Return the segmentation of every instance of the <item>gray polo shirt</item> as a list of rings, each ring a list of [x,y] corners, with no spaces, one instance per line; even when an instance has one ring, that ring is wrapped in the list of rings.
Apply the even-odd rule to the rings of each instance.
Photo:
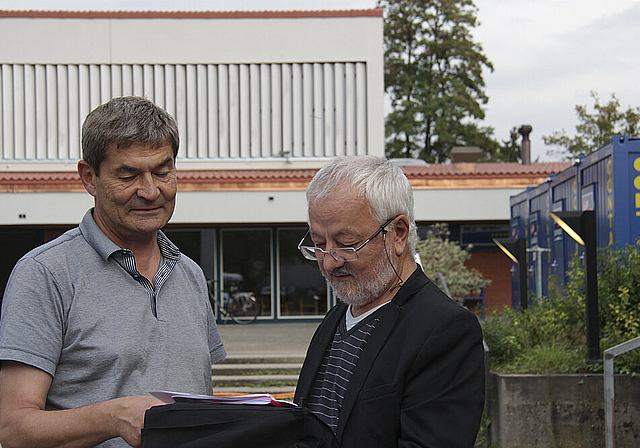
[[[155,289],[139,275],[127,252],[116,245],[103,234],[95,223],[90,209],[80,225],[54,240],[29,252],[16,264],[5,290],[0,318],[0,360],[18,361],[42,369],[53,377],[45,408],[52,410],[73,408],[118,397],[143,394],[153,390],[165,390],[203,394],[211,392],[211,365],[226,356],[208,299],[205,277],[197,264],[183,254],[160,232],[158,236],[163,258],[159,272],[155,279]],[[128,446],[120,439],[114,439],[103,446]]]

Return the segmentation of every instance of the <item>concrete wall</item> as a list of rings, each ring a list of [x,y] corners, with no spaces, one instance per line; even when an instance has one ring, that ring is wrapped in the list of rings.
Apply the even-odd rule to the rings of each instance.
[[[491,424],[490,429],[492,442],[500,447],[590,448],[603,447],[605,431],[604,420],[604,375],[514,375],[492,374],[490,378],[488,413]],[[616,376],[615,381],[616,404],[614,417],[617,448],[640,447],[640,377]]]

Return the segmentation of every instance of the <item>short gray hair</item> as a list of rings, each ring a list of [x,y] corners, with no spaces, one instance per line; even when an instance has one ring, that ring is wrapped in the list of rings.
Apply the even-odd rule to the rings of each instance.
[[[410,254],[415,255],[418,238],[414,215],[414,202],[413,191],[409,181],[400,167],[383,158],[372,156],[342,156],[329,160],[317,173],[309,184],[306,194],[308,204],[321,202],[333,194],[341,187],[346,185],[359,197],[365,200],[374,219],[381,225],[390,218],[402,214],[408,218],[410,225],[408,243]]]
[[[172,147],[175,159],[177,155],[179,144],[179,134],[177,125],[173,117],[163,109],[146,98],[133,96],[117,97],[97,107],[87,115],[82,128],[82,142],[83,160],[87,162],[99,176],[100,164],[105,160],[109,146],[114,143],[118,149],[125,149],[136,143],[148,144],[158,147],[168,144]]]

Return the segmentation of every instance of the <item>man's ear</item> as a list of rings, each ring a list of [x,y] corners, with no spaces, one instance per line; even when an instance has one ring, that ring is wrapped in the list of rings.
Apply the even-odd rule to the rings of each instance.
[[[408,248],[408,239],[410,227],[408,219],[405,215],[400,215],[396,222],[395,229],[394,247],[397,256],[404,254]]]
[[[95,178],[97,177],[93,168],[84,160],[80,160],[77,167],[81,182],[82,182],[84,187],[89,194],[95,197],[96,193]]]

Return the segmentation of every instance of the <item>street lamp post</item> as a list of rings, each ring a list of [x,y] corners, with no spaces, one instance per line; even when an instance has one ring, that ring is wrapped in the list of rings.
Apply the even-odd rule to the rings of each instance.
[[[577,242],[584,246],[585,258],[585,279],[586,317],[588,356],[592,360],[600,360],[600,346],[598,298],[597,275],[597,240],[595,211],[591,210],[579,211],[550,212],[551,218]]]

